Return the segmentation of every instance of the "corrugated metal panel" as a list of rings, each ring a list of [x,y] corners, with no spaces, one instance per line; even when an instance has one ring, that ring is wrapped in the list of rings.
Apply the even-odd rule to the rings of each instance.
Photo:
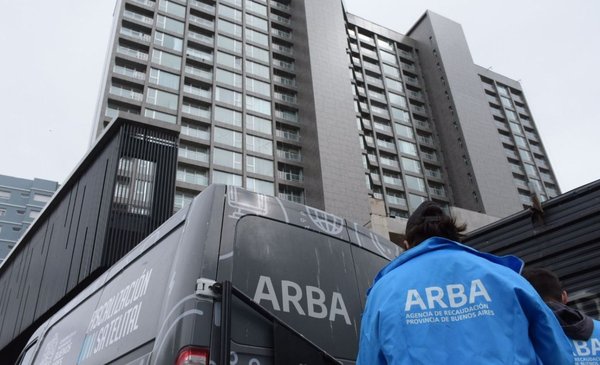
[[[482,251],[501,255],[513,254],[522,258],[528,267],[545,267],[555,272],[561,279],[574,305],[594,317],[600,316],[600,180],[550,200],[542,204],[543,214],[524,211],[473,232],[466,237],[465,243]]]
[[[55,196],[0,267],[0,350],[0,359],[10,358],[20,347],[14,343],[26,340],[37,324],[43,320],[156,228],[172,214],[177,155],[178,132],[144,125],[134,121],[118,120],[89,153]],[[154,188],[148,214],[142,215],[129,211],[122,212],[115,204],[115,184],[118,165],[121,157],[133,157],[152,161],[156,168],[154,176]]]

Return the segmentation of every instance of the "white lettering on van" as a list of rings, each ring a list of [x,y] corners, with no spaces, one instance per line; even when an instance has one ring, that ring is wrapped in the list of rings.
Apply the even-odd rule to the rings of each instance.
[[[474,279],[471,283],[468,295],[463,284],[452,284],[446,285],[445,290],[441,287],[435,286],[425,288],[424,293],[425,301],[418,289],[408,289],[405,304],[405,311],[410,311],[414,305],[423,310],[441,309],[450,307],[453,308],[459,308],[464,306],[468,303],[473,305],[479,297],[488,302],[493,302],[481,279]]]
[[[573,342],[575,349],[574,355],[579,356],[598,356],[600,353],[600,339],[596,338],[593,338],[588,341],[582,341],[574,340]]]
[[[138,329],[138,321],[143,301],[141,300],[147,291],[153,269],[148,270],[144,269],[141,275],[124,287],[101,304],[96,308],[91,317],[83,344],[80,351],[79,359],[82,361],[116,343],[120,340]]]
[[[290,313],[293,307],[296,313],[319,319],[327,318],[332,322],[336,320],[338,316],[342,317],[347,325],[351,325],[349,315],[341,293],[337,292],[332,293],[330,301],[328,303],[326,293],[320,288],[313,286],[306,286],[303,293],[301,286],[294,282],[286,280],[281,281],[281,307],[274,287],[270,277],[260,275],[253,299],[256,303],[261,304],[261,301],[269,302],[274,310]],[[303,309],[302,304],[303,294],[305,294],[306,310]]]

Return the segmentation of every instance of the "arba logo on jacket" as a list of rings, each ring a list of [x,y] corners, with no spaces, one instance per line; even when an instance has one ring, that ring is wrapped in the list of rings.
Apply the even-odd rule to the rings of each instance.
[[[471,280],[470,288],[465,288],[464,284],[450,284],[443,287],[433,286],[424,288],[421,292],[417,289],[408,289],[405,306],[405,311],[411,311],[414,305],[423,310],[428,310],[450,308],[458,308],[468,304],[474,304],[479,297],[488,302],[492,301],[483,283],[480,279]]]

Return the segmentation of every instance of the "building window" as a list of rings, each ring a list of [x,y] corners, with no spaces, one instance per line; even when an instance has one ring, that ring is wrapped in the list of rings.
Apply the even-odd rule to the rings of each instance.
[[[238,22],[241,22],[242,18],[242,12],[236,9],[224,5],[220,5],[218,9],[218,15],[221,16],[226,17]]]
[[[175,115],[173,115],[161,112],[151,109],[146,108],[144,114],[145,116],[149,118],[154,119],[165,122],[171,124],[176,124],[177,118]]]
[[[252,92],[261,94],[265,96],[270,97],[271,95],[271,85],[268,83],[247,77],[246,78],[246,90]]]
[[[242,87],[242,75],[221,69],[217,69],[216,74],[216,81],[230,86],[240,88]]]
[[[414,156],[417,156],[417,148],[416,144],[400,140],[399,139],[398,144],[401,152],[407,154]]]
[[[219,106],[215,106],[214,113],[214,119],[219,122],[231,125],[238,127],[241,127],[242,123],[242,113],[231,109],[224,108]]]
[[[32,210],[31,212],[30,210],[29,217],[33,219],[34,219],[38,217],[39,217],[40,213],[40,211],[38,211]]]
[[[262,46],[267,47],[269,46],[269,38],[266,34],[252,30],[253,29],[246,29],[245,35],[246,37],[246,41],[248,41],[256,43]]]
[[[245,0],[245,7],[247,11],[251,11],[260,15],[266,16],[267,14],[267,10],[266,6],[257,3],[249,0]]]
[[[178,191],[176,191],[174,199],[174,210],[177,211],[183,208],[189,204],[194,199],[194,195]]]
[[[270,101],[258,98],[246,94],[246,107],[248,110],[260,113],[271,116],[271,103]]]
[[[178,151],[178,156],[182,158],[186,158],[191,160],[208,163],[209,155],[208,148],[204,147],[197,147],[189,145],[184,144],[180,144]]]
[[[152,53],[152,62],[157,64],[177,70],[181,70],[181,62],[182,58],[178,56],[170,54],[166,52],[154,49]]]
[[[179,89],[180,78],[179,76],[159,69],[151,68],[150,73],[149,79],[150,83],[177,90]]]
[[[272,124],[271,120],[270,120],[247,114],[246,117],[246,128],[250,130],[270,135],[272,134]]]
[[[405,178],[406,185],[408,188],[422,192],[426,192],[425,183],[425,181],[421,178],[414,177],[409,175],[408,174]]]
[[[241,53],[242,51],[242,42],[236,40],[231,38],[220,35],[218,37],[217,44],[220,48],[236,53]]]
[[[6,209],[2,208],[0,208],[0,217],[5,216],[6,216]]]
[[[177,110],[178,104],[178,95],[176,94],[166,92],[158,89],[148,88],[148,92],[146,100],[148,103],[159,106],[174,110]]]
[[[267,155],[272,156],[273,152],[273,142],[270,140],[250,135],[246,135],[246,146],[247,150]]]
[[[242,133],[218,127],[214,127],[214,140],[215,142],[238,148],[242,148]]]
[[[257,76],[265,78],[269,78],[270,76],[270,68],[261,64],[246,60],[245,64],[246,66],[246,72]]]
[[[184,23],[182,22],[159,14],[157,17],[157,27],[166,30],[173,32],[177,34],[182,35],[184,34]]]
[[[152,208],[156,166],[155,162],[129,157],[122,157],[119,161],[118,169],[113,198],[116,207],[130,213],[144,215],[150,215]]]
[[[227,21],[220,19],[218,19],[218,30],[221,32],[239,37],[243,36],[242,35],[242,28],[240,25]]]
[[[223,184],[237,186],[241,187],[242,185],[242,176],[236,174],[228,173],[216,170],[214,170],[213,173],[213,181],[211,182],[218,184]]]
[[[272,182],[266,181],[261,180],[248,177],[246,180],[246,188],[251,191],[267,195],[274,195],[274,185]]]
[[[422,173],[421,166],[419,161],[407,158],[402,157],[401,160],[403,170],[407,171],[421,174]]]
[[[0,190],[0,199],[10,199],[11,197],[11,192]]]
[[[183,48],[183,40],[180,38],[172,36],[168,34],[157,31],[155,31],[154,42],[155,44],[172,50],[177,52],[181,52]]]
[[[204,186],[208,185],[208,180],[206,170],[202,169],[196,169],[189,167],[178,167],[177,170],[176,178],[178,181],[198,185],[204,185]]]
[[[268,63],[269,61],[269,53],[267,50],[247,44],[246,47],[246,56],[249,57],[254,58],[258,60],[263,61]]]
[[[183,18],[185,17],[186,9],[184,6],[175,3],[167,0],[160,0],[159,3],[159,10],[160,10],[168,14],[174,15]]]
[[[217,87],[215,91],[215,100],[232,105],[238,107],[242,107],[242,94],[238,92],[231,90],[219,87]]]
[[[273,177],[273,171],[274,173],[273,165],[273,161],[260,158],[252,156],[246,156],[246,166],[247,172]]]
[[[247,13],[245,17],[246,21],[246,24],[262,30],[266,32],[268,31],[268,22],[265,20],[261,18],[248,14]]]
[[[237,170],[242,170],[242,154],[218,148],[215,148],[213,152],[213,164],[221,166],[231,168]]]
[[[50,201],[52,197],[50,196],[34,193],[33,200],[39,202],[46,203]]]

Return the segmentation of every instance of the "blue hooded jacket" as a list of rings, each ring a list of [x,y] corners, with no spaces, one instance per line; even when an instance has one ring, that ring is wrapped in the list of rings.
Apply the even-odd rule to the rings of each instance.
[[[357,365],[405,364],[573,364],[571,346],[554,315],[528,282],[519,274],[524,263],[515,256],[500,257],[479,252],[471,248],[444,238],[432,237],[402,254],[381,270],[368,294],[367,303],[362,318]]]

